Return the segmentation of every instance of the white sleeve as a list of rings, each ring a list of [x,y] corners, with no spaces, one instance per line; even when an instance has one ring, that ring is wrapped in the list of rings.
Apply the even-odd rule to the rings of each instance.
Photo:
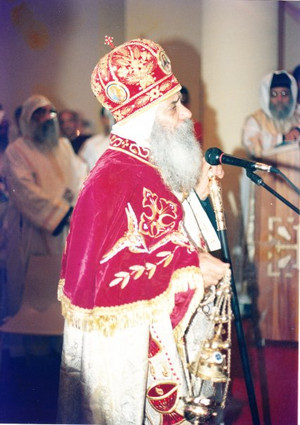
[[[253,117],[249,117],[246,121],[243,130],[242,142],[248,152],[252,154],[258,153],[258,146],[260,149],[260,151],[269,149],[281,143],[282,141],[282,135],[280,134],[274,135],[264,130],[262,130],[257,121]]]

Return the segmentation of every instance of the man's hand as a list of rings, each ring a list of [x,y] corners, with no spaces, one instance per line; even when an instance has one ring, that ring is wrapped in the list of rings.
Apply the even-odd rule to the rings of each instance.
[[[202,165],[201,176],[200,180],[196,188],[195,189],[197,193],[201,200],[202,200],[206,199],[209,194],[210,190],[209,189],[209,173],[213,173],[213,175],[220,179],[224,177],[224,173],[223,169],[221,165],[213,166],[207,163],[205,159],[203,159]]]
[[[200,269],[203,276],[204,284],[204,289],[212,285],[217,285],[219,281],[223,278],[227,270],[229,269],[230,265],[229,263],[225,263],[208,253],[200,253],[199,255],[200,265]]]
[[[298,127],[294,127],[286,134],[285,135],[285,140],[286,142],[291,141],[295,141],[299,139],[300,135],[300,128]]]

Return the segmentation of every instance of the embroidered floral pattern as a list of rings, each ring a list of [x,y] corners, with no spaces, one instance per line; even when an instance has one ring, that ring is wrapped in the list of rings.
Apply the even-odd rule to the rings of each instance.
[[[153,70],[155,66],[154,58],[149,52],[145,51],[141,51],[139,47],[135,46],[131,50],[124,48],[120,49],[114,56],[114,60],[115,64],[118,69],[116,73],[120,79],[126,78],[129,84],[140,84],[141,88],[145,88],[154,83],[154,79],[152,75]]]
[[[145,235],[155,238],[159,237],[169,232],[174,229],[177,216],[177,209],[176,204],[163,198],[159,198],[156,194],[154,194],[148,189],[144,188],[143,193],[143,206],[150,210],[149,214],[145,213],[142,214],[140,222],[140,232]]]
[[[115,48],[109,53],[100,59],[93,72],[91,78],[91,86],[95,95],[112,113],[117,121],[119,121],[142,109],[164,97],[180,90],[180,86],[171,69],[171,62],[161,46],[148,40],[137,39],[127,42],[120,46]]]
[[[115,135],[111,135],[111,140],[110,144],[112,148],[118,148],[116,149],[127,151],[125,152],[135,156],[139,159],[147,160],[148,163],[148,161],[150,152],[148,148],[142,147],[138,145],[134,142],[127,139],[124,139]]]

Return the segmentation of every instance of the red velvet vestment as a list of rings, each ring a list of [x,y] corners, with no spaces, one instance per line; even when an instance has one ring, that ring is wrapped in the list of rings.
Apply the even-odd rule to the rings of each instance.
[[[125,328],[136,324],[155,321],[155,317],[163,310],[168,312],[171,316],[173,328],[177,328],[182,336],[191,316],[198,305],[203,295],[203,287],[197,251],[190,242],[183,228],[183,214],[181,204],[163,182],[158,170],[149,162],[149,150],[139,146],[134,142],[112,135],[109,149],[102,155],[88,177],[80,194],[72,216],[71,225],[63,258],[59,291],[64,316],[68,323],[82,330],[101,330],[106,334],[111,334],[115,328]]]

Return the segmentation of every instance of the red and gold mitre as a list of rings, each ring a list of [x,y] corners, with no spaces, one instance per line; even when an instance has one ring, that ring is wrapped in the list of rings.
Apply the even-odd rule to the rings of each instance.
[[[149,40],[143,39],[135,39],[127,42],[116,48],[112,43],[112,38],[106,37],[106,43],[111,45],[114,49],[100,59],[93,71],[91,78],[91,87],[94,94],[102,105],[111,111],[116,121],[120,121],[132,116],[161,101],[182,89],[172,72],[170,60],[161,46]]]

